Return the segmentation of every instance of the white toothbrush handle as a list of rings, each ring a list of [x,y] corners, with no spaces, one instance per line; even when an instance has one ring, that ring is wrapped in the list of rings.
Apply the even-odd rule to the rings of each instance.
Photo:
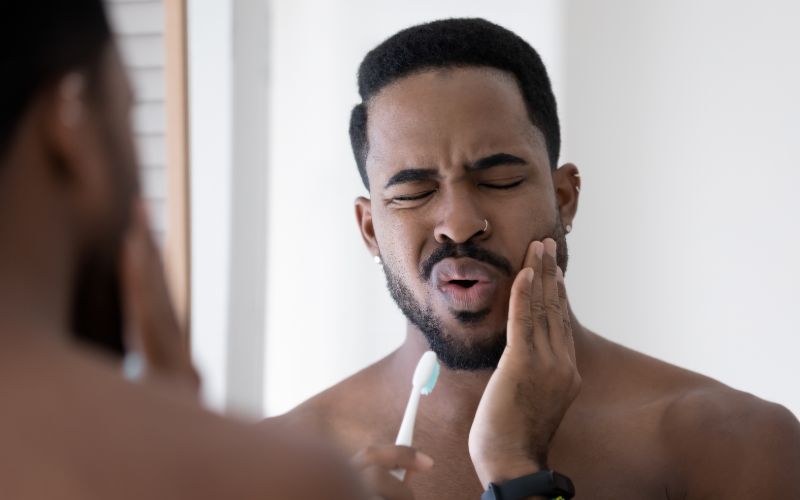
[[[412,444],[415,421],[421,394],[418,388],[412,386],[412,389],[395,443],[397,446],[411,446]],[[403,469],[394,469],[391,472],[395,477],[402,481],[406,471]]]

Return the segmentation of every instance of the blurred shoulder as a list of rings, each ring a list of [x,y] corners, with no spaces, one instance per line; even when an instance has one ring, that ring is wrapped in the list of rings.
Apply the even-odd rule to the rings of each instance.
[[[322,442],[304,437],[298,433],[263,431],[250,424],[226,418],[206,410],[195,399],[159,384],[133,384],[122,379],[114,363],[88,353],[56,348],[29,352],[25,363],[8,363],[0,367],[0,390],[6,398],[0,420],[0,483],[12,498],[92,499],[99,498],[135,498],[208,500],[222,498],[252,499],[271,498],[303,499],[310,498],[358,498],[357,484],[343,456]]]

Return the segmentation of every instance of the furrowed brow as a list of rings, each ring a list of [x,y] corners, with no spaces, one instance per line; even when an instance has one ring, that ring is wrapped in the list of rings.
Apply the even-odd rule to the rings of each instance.
[[[469,170],[476,171],[486,170],[497,166],[518,165],[524,165],[528,163],[525,160],[519,157],[506,153],[499,153],[477,160],[467,167]]]
[[[393,175],[386,184],[384,188],[385,189],[398,184],[429,180],[438,178],[438,172],[434,169],[405,169]]]

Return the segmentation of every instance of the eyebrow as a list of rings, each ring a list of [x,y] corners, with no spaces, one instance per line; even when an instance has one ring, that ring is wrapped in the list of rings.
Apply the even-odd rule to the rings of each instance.
[[[525,160],[519,157],[506,153],[497,153],[475,161],[467,166],[467,169],[471,171],[483,171],[494,167],[508,165],[524,165],[528,163]],[[424,169],[416,168],[402,170],[391,177],[383,188],[386,189],[392,186],[399,184],[423,181],[439,178],[438,170],[434,169]]]
[[[385,189],[398,184],[415,182],[435,179],[439,177],[438,171],[434,169],[405,169],[395,174],[389,179],[384,188]]]
[[[525,160],[519,157],[506,153],[498,153],[478,160],[467,166],[468,170],[475,171],[480,171],[489,169],[494,167],[508,165],[524,165],[528,163]]]

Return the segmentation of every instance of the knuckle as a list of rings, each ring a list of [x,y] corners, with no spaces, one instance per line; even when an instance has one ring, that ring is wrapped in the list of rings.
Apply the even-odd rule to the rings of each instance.
[[[555,293],[555,289],[551,287],[547,287],[543,302],[547,308],[552,309],[556,309],[560,310],[562,301],[561,300],[557,293]]]

